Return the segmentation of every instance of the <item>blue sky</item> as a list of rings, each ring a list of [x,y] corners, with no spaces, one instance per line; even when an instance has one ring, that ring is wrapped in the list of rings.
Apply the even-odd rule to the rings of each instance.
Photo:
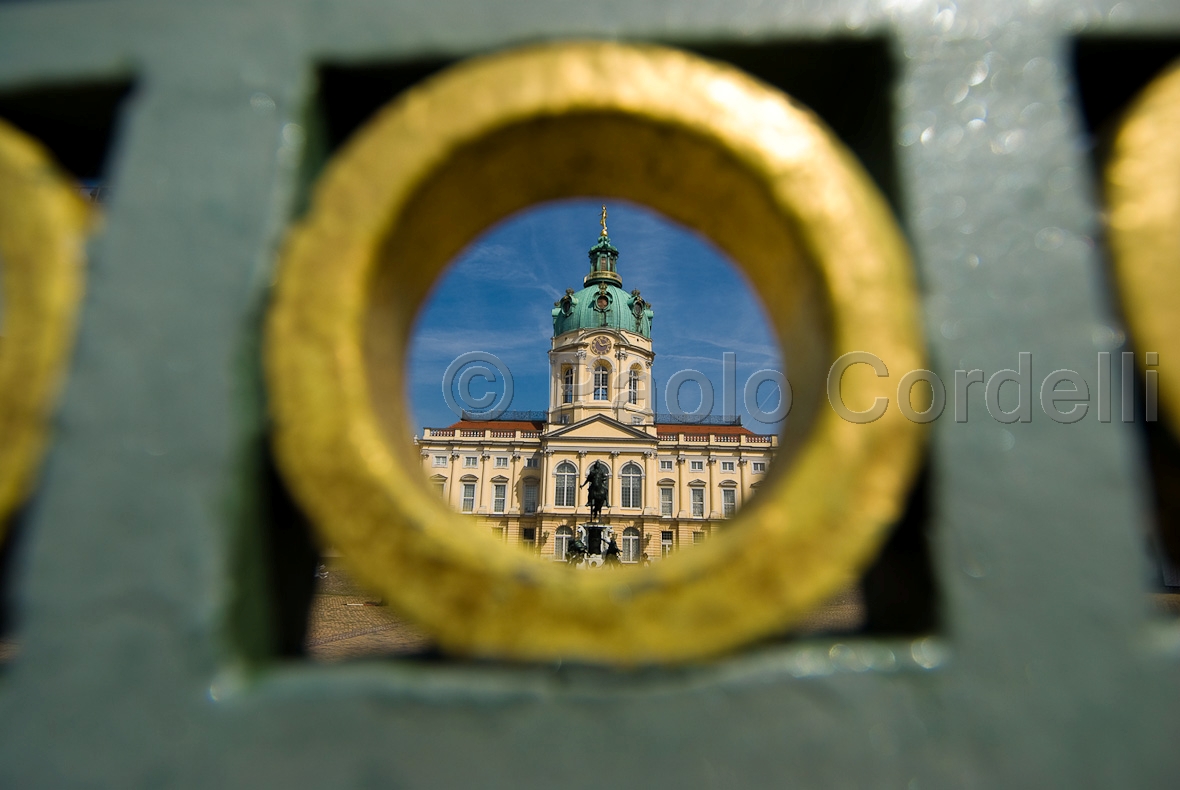
[[[646,207],[614,199],[577,199],[538,204],[493,226],[468,246],[444,272],[417,318],[408,361],[407,381],[416,429],[447,426],[457,419],[444,402],[441,384],[446,367],[463,352],[484,351],[497,355],[512,373],[514,388],[511,410],[540,410],[548,407],[548,351],[552,334],[551,309],[567,287],[579,290],[589,267],[587,250],[598,240],[600,205],[607,204],[610,239],[620,251],[618,269],[625,290],[640,289],[655,311],[652,331],[657,412],[667,412],[663,391],[670,376],[684,368],[699,370],[714,384],[714,416],[722,413],[722,352],[733,351],[737,356],[737,407],[744,425],[757,432],[777,432],[782,426],[754,422],[741,404],[742,388],[750,375],[760,369],[782,370],[781,352],[765,317],[764,309],[742,275],[720,251],[702,237]],[[680,391],[680,407],[690,412],[700,404],[699,387],[689,382]],[[773,385],[763,384],[758,399],[770,411],[778,400]],[[477,398],[480,392],[478,379],[471,389]]]

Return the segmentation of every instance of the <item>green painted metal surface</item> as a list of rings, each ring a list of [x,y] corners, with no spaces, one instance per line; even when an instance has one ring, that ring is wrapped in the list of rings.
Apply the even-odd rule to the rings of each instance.
[[[79,340],[39,489],[25,516],[14,584],[22,654],[0,676],[0,787],[747,786],[906,788],[981,787],[1174,787],[1180,772],[1180,639],[1175,624],[1154,621],[1144,602],[1150,505],[1141,435],[1120,422],[998,424],[988,419],[934,425],[929,487],[940,632],[935,638],[819,640],[760,647],[709,665],[672,671],[396,662],[330,667],[274,658],[260,524],[266,521],[265,406],[256,348],[277,246],[317,164],[316,67],[448,60],[536,39],[603,37],[661,41],[720,53],[756,46],[771,68],[804,47],[883,41],[896,75],[880,95],[893,111],[869,170],[896,174],[890,193],[916,253],[934,368],[1014,368],[1018,351],[1032,351],[1035,365],[1075,368],[1094,381],[1096,328],[1118,325],[1097,239],[1098,206],[1073,77],[1072,42],[1079,36],[1180,36],[1180,7],[1153,3],[864,2],[340,2],[50,2],[0,5],[0,92],[88,80],[135,80],[121,109],[107,171],[114,191],[103,233],[95,242]],[[831,96],[843,88],[803,69],[793,74]],[[1061,245],[1036,244],[1045,228],[1060,230]],[[585,759],[575,756],[589,742],[602,746]]]

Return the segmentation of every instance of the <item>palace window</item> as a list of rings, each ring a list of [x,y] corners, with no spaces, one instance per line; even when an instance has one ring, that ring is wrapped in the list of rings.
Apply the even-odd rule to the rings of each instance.
[[[445,455],[434,455],[432,462],[433,467],[447,467],[447,459]]]
[[[664,487],[660,489],[660,515],[664,517],[671,517],[673,514],[673,489],[669,487]]]
[[[522,544],[528,551],[535,551],[536,541],[536,527],[524,527],[522,530]]]
[[[474,510],[475,490],[475,483],[463,483],[463,490],[462,503],[461,508],[462,512],[471,512]]]
[[[642,470],[636,463],[628,463],[623,468],[620,475],[621,481],[621,507],[626,508],[642,508]]]
[[[668,557],[672,552],[674,548],[674,533],[670,530],[661,531],[661,557],[664,558]]]
[[[621,546],[621,556],[620,558],[623,563],[635,563],[639,561],[640,557],[640,534],[638,529],[634,527],[629,527],[624,530]]]
[[[496,513],[503,513],[506,505],[506,484],[502,483],[494,483],[493,500],[493,511]]]
[[[728,518],[733,516],[736,511],[736,493],[735,489],[729,488],[724,488],[722,492],[723,516]]]
[[[562,394],[562,403],[573,403],[574,389],[574,371],[573,367],[566,367],[563,373]]]
[[[690,471],[703,471],[703,461],[690,461]]]
[[[671,471],[673,468],[673,461],[670,459],[661,459],[659,462],[659,467],[660,471]]]
[[[765,472],[766,466],[766,462],[752,462],[752,473],[761,473]]]
[[[445,485],[445,480],[434,481],[434,486],[437,493],[440,498],[444,497]]]
[[[573,530],[568,526],[561,526],[556,530],[555,540],[554,557],[557,561],[566,559],[568,548],[573,536]]]
[[[505,538],[505,529],[502,527],[492,527],[493,537],[502,542]]]
[[[698,545],[703,543],[705,539],[705,533],[702,531],[694,531],[692,534],[692,541],[694,545]]]
[[[561,507],[572,507],[576,505],[577,480],[577,470],[571,462],[563,462],[557,466],[554,505]]]
[[[704,496],[705,492],[703,487],[691,488],[691,511],[693,517],[704,517]]]
[[[633,405],[638,404],[639,378],[639,372],[637,368],[632,368],[629,373],[628,384],[628,402]]]
[[[505,456],[497,456],[494,460],[494,468],[507,468],[509,459]]]
[[[539,468],[539,457],[533,456],[525,459],[525,468]]]
[[[598,365],[594,371],[594,384],[593,399],[597,401],[605,401],[609,399],[609,372],[605,365]]]
[[[475,468],[477,465],[477,456],[464,456],[464,468]]]
[[[523,501],[524,513],[531,514],[537,512],[539,487],[536,482],[525,482],[523,489]]]
[[[721,472],[735,472],[735,462],[731,461],[721,461]]]

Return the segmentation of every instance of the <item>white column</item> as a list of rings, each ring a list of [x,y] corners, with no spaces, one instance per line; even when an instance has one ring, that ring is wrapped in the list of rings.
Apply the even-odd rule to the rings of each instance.
[[[541,478],[539,486],[538,509],[538,513],[545,511],[551,503],[553,482],[552,473],[552,465],[551,461],[553,450],[547,448],[542,450],[541,473]]]
[[[706,464],[708,468],[708,486],[705,507],[705,513],[707,518],[713,518],[715,510],[712,505],[717,501],[716,486],[716,469],[717,459],[711,455],[706,459]]]
[[[518,490],[521,484],[520,469],[521,452],[518,444],[511,449],[509,478],[506,507],[506,511],[510,513],[522,513],[522,507]],[[520,432],[518,429],[515,433],[515,439],[519,443]]]
[[[482,512],[489,515],[492,511],[491,504],[491,492],[492,486],[490,482],[491,475],[488,462],[491,458],[490,452],[485,448],[479,450],[479,479],[477,491],[477,512]]]

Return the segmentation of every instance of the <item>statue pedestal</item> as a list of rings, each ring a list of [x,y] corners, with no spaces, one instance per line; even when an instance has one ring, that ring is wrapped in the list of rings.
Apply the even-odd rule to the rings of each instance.
[[[599,523],[585,523],[577,526],[577,537],[586,547],[586,553],[582,561],[576,565],[580,568],[597,568],[605,564],[606,553],[613,537],[613,531],[611,526]]]

